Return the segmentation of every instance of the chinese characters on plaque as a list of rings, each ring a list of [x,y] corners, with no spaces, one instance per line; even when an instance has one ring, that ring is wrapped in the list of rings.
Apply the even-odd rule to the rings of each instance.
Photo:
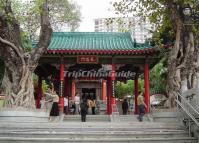
[[[77,59],[77,63],[84,64],[89,64],[90,62],[90,64],[94,63],[94,64],[98,63],[98,57],[97,56],[87,55],[81,55],[83,56],[78,56]]]

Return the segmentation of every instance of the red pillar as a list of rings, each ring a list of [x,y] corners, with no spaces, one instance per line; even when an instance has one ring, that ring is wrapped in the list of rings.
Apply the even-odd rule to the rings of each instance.
[[[112,114],[112,105],[115,105],[116,104],[114,94],[114,82],[116,78],[115,75],[115,64],[112,64],[111,67],[111,77],[108,77],[107,84],[107,113],[108,115]]]
[[[38,110],[41,106],[40,105],[40,101],[42,97],[42,79],[39,75],[38,82],[37,92],[36,103],[36,107]]]
[[[69,79],[67,75],[66,75],[64,83],[64,88],[65,86],[64,91],[64,98],[65,96],[68,100],[68,104],[67,113],[69,113]]]
[[[138,110],[137,99],[139,93],[138,92],[138,78],[139,77],[135,76],[134,83],[134,91],[135,99],[134,97],[135,101],[135,109],[134,114],[138,114]]]
[[[149,113],[150,111],[150,94],[149,79],[149,64],[147,63],[145,63],[144,70],[144,80],[145,94],[145,103],[147,107],[146,109],[146,113]]]
[[[64,96],[62,95],[64,95],[63,91],[64,81],[64,65],[62,62],[60,65],[60,96],[59,100],[60,108],[60,112],[63,113],[64,109]]]
[[[107,82],[107,114],[110,115],[111,113],[111,103],[112,89],[112,84],[111,80],[112,82],[111,77],[108,77]]]
[[[102,80],[102,99],[103,101],[107,99],[107,88],[106,90],[107,85],[106,80]]]
[[[111,88],[112,86],[111,91],[112,89],[111,96],[111,108],[112,106],[112,105],[116,104],[114,92],[115,92],[114,86],[115,78],[116,80],[115,73],[115,64],[112,64],[112,68],[111,81]],[[111,112],[112,114],[112,111]]]
[[[67,97],[68,99],[69,93],[69,79],[66,75],[64,83],[64,97]]]
[[[72,80],[72,84],[71,89],[72,87],[71,92],[72,96],[72,100],[74,100],[75,95],[76,91],[76,85],[75,80]]]

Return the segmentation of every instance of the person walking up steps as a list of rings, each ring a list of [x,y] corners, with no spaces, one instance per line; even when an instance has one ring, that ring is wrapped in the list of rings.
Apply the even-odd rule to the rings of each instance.
[[[124,99],[123,103],[122,104],[123,115],[127,115],[128,108],[129,108],[128,104],[127,99]]]
[[[88,108],[87,100],[84,98],[81,103],[80,106],[81,120],[82,122],[86,122],[86,116]]]
[[[143,117],[145,114],[145,109],[146,105],[144,101],[143,95],[140,91],[139,94],[139,95],[137,99],[138,109],[139,114],[138,119],[141,123],[143,121]]]
[[[75,109],[76,109],[75,113],[78,114],[79,114],[80,104],[80,96],[78,92],[75,94],[74,100],[75,102]]]

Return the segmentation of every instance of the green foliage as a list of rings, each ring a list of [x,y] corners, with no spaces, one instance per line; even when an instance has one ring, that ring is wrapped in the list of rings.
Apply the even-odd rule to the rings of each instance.
[[[151,94],[156,93],[166,93],[166,82],[167,72],[166,63],[167,63],[165,58],[164,58],[150,70],[150,90]],[[132,80],[128,80],[127,83],[125,83],[118,81],[117,82],[115,85],[115,96],[118,98],[122,98],[123,96],[130,95],[134,95],[134,81]],[[142,75],[140,75],[138,82],[138,90],[142,92],[144,92],[144,76]]]
[[[115,96],[118,98],[122,98],[123,96],[130,95],[134,95],[134,80],[128,80],[127,83],[125,83],[118,81],[117,82],[115,85]],[[143,92],[144,88],[144,80],[140,78],[138,82],[139,84],[138,88],[140,89],[138,90]]]
[[[182,7],[187,4],[191,5],[191,7],[196,7],[193,4],[194,0],[185,0],[187,1],[181,0],[177,1],[159,0],[156,1],[152,0],[144,0],[126,1],[122,0],[118,2],[116,2],[113,4],[115,11],[119,13],[124,15],[124,16],[130,13],[135,16],[140,18],[145,21],[145,20],[150,21],[151,24],[155,27],[152,38],[150,40],[152,46],[159,45],[157,46],[162,47],[162,45],[169,44],[173,44],[175,41],[175,23],[173,23],[171,15],[171,8],[172,7],[168,8],[168,4],[171,4],[171,6],[177,6]],[[166,52],[161,49],[161,53],[163,58],[157,65],[156,64],[150,72],[150,88],[152,93],[155,92],[161,92],[165,93],[166,89],[166,84],[167,72],[166,63],[168,56]],[[181,11],[179,9],[179,16]]]
[[[162,45],[162,43],[173,42],[174,40],[175,34],[175,30],[176,24],[171,15],[174,9],[177,11],[177,14],[179,18],[184,19],[185,24],[187,22],[183,13],[182,9],[188,5],[192,8],[193,12],[197,12],[199,9],[199,2],[195,0],[170,0],[172,1],[164,0],[155,0],[157,1],[151,0],[127,0],[129,1],[120,0],[119,2],[117,1],[113,3],[113,7],[114,7],[116,12],[125,16],[129,14],[131,14],[134,16],[142,18],[142,20],[146,20],[150,22],[155,28],[153,32],[155,32],[155,34],[153,37],[153,43],[154,41],[156,45]],[[193,19],[191,22],[193,30],[194,30],[194,26],[197,30],[193,33],[197,34],[199,33],[199,29],[198,24],[194,24],[194,23]],[[162,37],[166,38],[167,36],[167,39],[162,39]],[[166,35],[161,35],[161,34],[165,34]]]
[[[165,63],[165,59],[162,59],[159,63],[154,66],[153,69],[150,70],[150,87],[151,93],[166,93],[166,85],[167,69]]]
[[[44,79],[43,81],[42,79],[42,91],[45,92],[46,92],[49,86]]]
[[[34,74],[33,77],[33,82],[35,91],[37,91],[38,85],[38,76]],[[42,91],[45,92],[46,92],[49,86],[45,80],[42,80]]]
[[[154,32],[151,39],[150,40],[152,46],[158,45],[161,46],[162,44],[165,45],[170,44],[170,45],[174,44],[175,38],[174,32],[171,25],[163,25],[160,29],[159,27],[159,31]]]
[[[40,20],[41,6],[45,0],[30,0],[32,1],[26,0],[10,0],[13,12],[16,18],[20,24],[21,29],[21,33],[22,45],[25,50],[25,52],[29,52],[32,48],[32,44],[30,40],[38,40],[38,36],[40,31]],[[81,15],[79,6],[71,1],[67,0],[48,0],[49,12],[50,20],[54,31],[58,31],[62,30],[70,29],[70,31],[75,31],[79,25]],[[6,4],[6,1],[2,0],[0,0],[0,9],[3,13],[4,10],[2,10]],[[11,24],[12,22],[11,14],[6,14],[6,15]]]
[[[68,29],[70,29],[70,31],[75,31],[79,25],[81,16],[80,10],[79,6],[71,1],[67,0],[48,0],[49,11],[50,21],[54,31],[58,31]],[[41,4],[42,6],[44,0],[34,0],[28,1],[30,0],[25,1],[17,0],[13,0],[12,3],[12,8],[17,19],[20,22],[22,30],[32,38],[30,39],[38,39],[39,31],[40,33],[40,22]]]
[[[138,81],[139,85],[138,83],[138,90],[142,92],[143,94],[144,90],[144,81],[143,77],[140,77]]]
[[[58,31],[62,30],[63,32],[63,28],[67,22],[68,27],[70,27],[70,31],[75,31],[79,25],[80,21],[81,21],[80,16],[81,18],[80,8],[77,4],[67,0],[50,0],[50,4],[49,9],[50,7],[50,13],[52,24],[55,30]],[[62,29],[60,28],[61,26],[62,28]]]
[[[22,44],[25,50],[25,52],[27,52],[31,51],[32,47],[32,43],[30,39],[29,34],[26,32],[22,31],[21,34]]]
[[[134,84],[133,86],[133,81],[132,80],[128,80],[126,84],[122,82],[118,81],[117,82],[115,86],[115,96],[118,98],[120,98],[127,95],[132,95],[133,94]]]

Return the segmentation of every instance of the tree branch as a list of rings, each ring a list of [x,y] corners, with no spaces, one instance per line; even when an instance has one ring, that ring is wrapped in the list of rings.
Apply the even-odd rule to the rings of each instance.
[[[6,15],[9,15],[9,20],[11,20],[11,22],[9,23],[12,27],[12,28],[9,32],[12,42],[16,45],[21,52],[23,51],[21,40],[20,28],[20,24],[19,23],[15,17],[11,7],[11,1],[9,1],[7,0],[6,2],[5,9],[4,7]]]
[[[37,48],[34,49],[31,53],[30,67],[31,66],[33,66],[37,64],[39,59],[48,47],[50,43],[52,32],[51,23],[50,25],[49,13],[48,9],[47,0],[41,7],[41,28],[39,40]]]
[[[4,44],[5,44],[13,49],[20,58],[22,62],[23,65],[25,65],[25,62],[18,48],[12,43],[4,39],[3,40],[0,36],[0,42]],[[1,48],[2,48],[2,47],[1,46]]]

